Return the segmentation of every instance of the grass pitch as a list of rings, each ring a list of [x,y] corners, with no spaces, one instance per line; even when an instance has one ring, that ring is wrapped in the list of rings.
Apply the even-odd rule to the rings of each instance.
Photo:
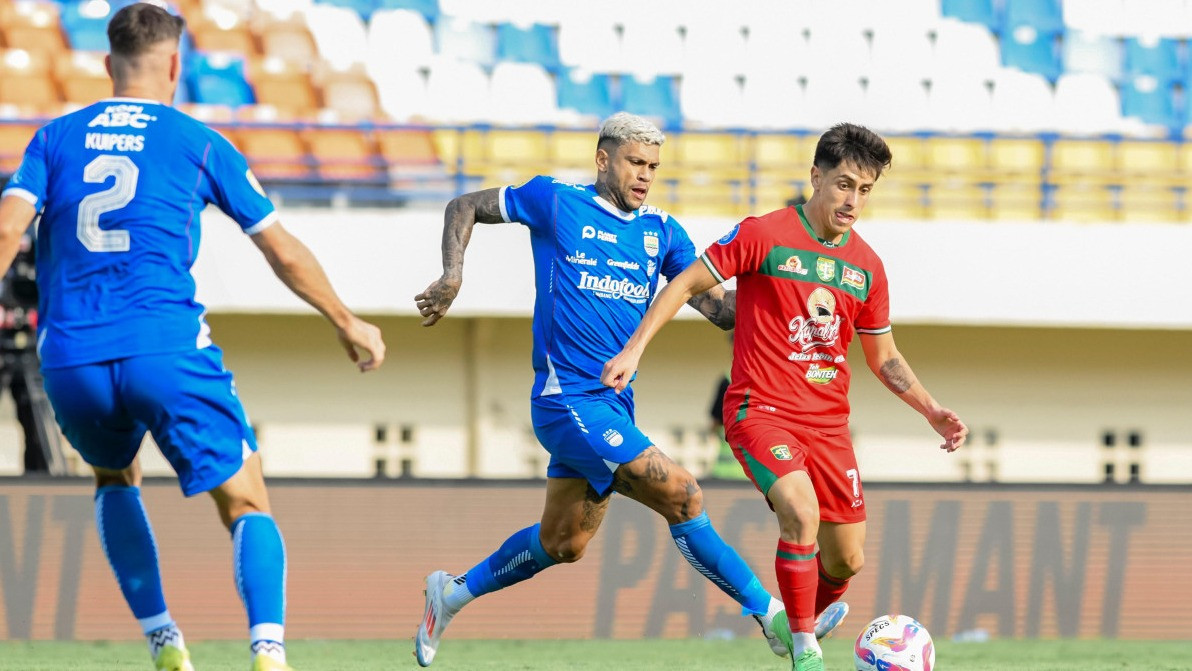
[[[533,640],[451,640],[446,638],[432,668],[441,671],[501,670],[506,671],[639,670],[680,669],[687,671],[789,669],[789,663],[772,655],[761,638],[726,641],[684,640],[585,641]],[[1002,640],[983,643],[937,642],[937,668],[946,671],[1022,671],[1117,670],[1186,671],[1192,668],[1192,643],[1181,641],[1039,640]],[[38,641],[34,642],[0,642],[0,671],[145,671],[152,668],[144,643]],[[297,640],[287,643],[290,659],[298,671],[373,671],[417,668],[410,640],[378,641],[341,641]],[[189,642],[196,671],[245,671],[249,666],[246,643],[223,641]],[[851,640],[833,639],[824,643],[828,671],[853,671]]]

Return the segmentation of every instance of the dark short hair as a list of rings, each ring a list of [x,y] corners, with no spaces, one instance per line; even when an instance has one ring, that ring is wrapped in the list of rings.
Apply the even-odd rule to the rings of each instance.
[[[118,56],[133,57],[140,55],[156,44],[168,40],[176,42],[180,39],[185,23],[182,17],[173,15],[159,6],[145,2],[139,2],[120,9],[109,22],[107,30],[111,53]]]
[[[891,165],[892,153],[884,139],[874,132],[865,127],[850,123],[839,123],[823,134],[817,143],[813,164],[822,171],[830,171],[845,161],[851,162],[858,167],[879,177],[884,169]]]

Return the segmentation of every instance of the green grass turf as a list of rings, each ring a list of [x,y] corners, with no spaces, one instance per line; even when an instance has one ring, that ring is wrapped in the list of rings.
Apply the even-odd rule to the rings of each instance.
[[[529,671],[609,670],[620,671],[678,669],[684,671],[789,669],[789,663],[774,657],[760,638],[728,641],[680,640],[591,641],[445,640],[433,669],[445,671],[483,669]],[[1021,671],[1116,670],[1185,671],[1192,669],[1192,643],[1181,641],[1064,640],[1060,641],[1006,640],[981,643],[937,642],[937,668],[943,671]],[[116,671],[152,669],[144,644],[138,643],[0,642],[0,671]],[[338,641],[298,640],[287,643],[290,658],[298,671],[362,671],[418,668],[412,654],[412,641]],[[246,671],[249,667],[245,643],[240,642],[204,641],[189,643],[197,671]],[[832,639],[825,643],[827,671],[852,671],[851,641]]]

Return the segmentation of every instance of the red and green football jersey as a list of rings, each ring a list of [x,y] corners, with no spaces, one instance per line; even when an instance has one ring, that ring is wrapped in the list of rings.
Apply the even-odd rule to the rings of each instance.
[[[818,241],[800,206],[748,218],[707,249],[700,259],[720,282],[737,277],[736,324],[731,382],[724,399],[724,419],[726,427],[746,418],[766,417],[827,431],[848,431],[850,371],[846,357],[854,332],[877,335],[890,330],[887,280],[881,260],[857,232],[849,231],[836,246]]]

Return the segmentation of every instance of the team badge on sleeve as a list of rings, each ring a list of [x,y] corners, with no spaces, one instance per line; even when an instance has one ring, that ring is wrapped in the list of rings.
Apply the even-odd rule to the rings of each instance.
[[[780,460],[792,460],[792,455],[787,445],[776,445],[769,448],[775,459]]]
[[[735,238],[738,233],[740,228],[740,224],[736,224],[730,231],[717,241],[717,244],[722,245],[726,245],[730,243]]]

